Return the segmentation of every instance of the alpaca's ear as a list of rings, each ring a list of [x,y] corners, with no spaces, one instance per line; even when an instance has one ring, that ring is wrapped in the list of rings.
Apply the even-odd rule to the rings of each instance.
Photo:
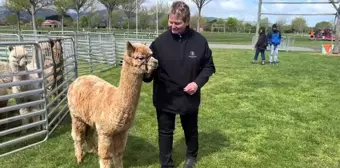
[[[8,46],[8,50],[11,51],[13,50],[13,46]]]
[[[49,42],[52,48],[54,47],[54,43],[53,39],[49,38]]]
[[[127,52],[128,56],[131,56],[135,49],[133,45],[128,41],[127,42]]]

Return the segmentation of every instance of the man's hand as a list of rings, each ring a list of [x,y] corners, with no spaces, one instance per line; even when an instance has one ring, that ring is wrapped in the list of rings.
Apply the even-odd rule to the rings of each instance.
[[[191,95],[195,94],[198,88],[198,85],[194,82],[192,82],[188,84],[184,89],[184,91],[190,95]]]

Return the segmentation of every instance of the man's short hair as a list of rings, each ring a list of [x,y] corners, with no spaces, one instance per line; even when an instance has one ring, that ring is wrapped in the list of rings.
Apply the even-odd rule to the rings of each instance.
[[[185,2],[181,1],[176,1],[172,3],[170,10],[170,14],[173,14],[182,19],[185,23],[189,23],[190,21],[190,11],[189,7]]]

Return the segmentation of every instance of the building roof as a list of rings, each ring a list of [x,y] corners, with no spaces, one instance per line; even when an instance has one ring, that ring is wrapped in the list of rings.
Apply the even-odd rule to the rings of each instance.
[[[46,20],[41,24],[44,25],[60,25],[61,23],[59,21],[53,20]]]

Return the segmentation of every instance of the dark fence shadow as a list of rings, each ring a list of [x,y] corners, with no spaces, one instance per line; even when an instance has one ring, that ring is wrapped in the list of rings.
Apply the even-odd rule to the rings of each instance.
[[[136,136],[130,134],[128,138],[127,146],[126,150],[124,154],[124,167],[128,167],[147,166],[157,163],[159,163],[158,150],[157,144],[152,144],[147,141],[147,139],[144,139],[140,137]]]
[[[219,151],[220,149],[225,148],[230,146],[230,143],[228,138],[219,131],[218,130],[214,130],[210,132],[199,132],[199,143],[198,160],[199,160],[212,154]],[[176,165],[184,162],[185,160],[186,148],[185,139],[184,137],[179,140],[179,141],[175,142],[174,147],[174,155],[173,153],[174,158],[173,158]]]

